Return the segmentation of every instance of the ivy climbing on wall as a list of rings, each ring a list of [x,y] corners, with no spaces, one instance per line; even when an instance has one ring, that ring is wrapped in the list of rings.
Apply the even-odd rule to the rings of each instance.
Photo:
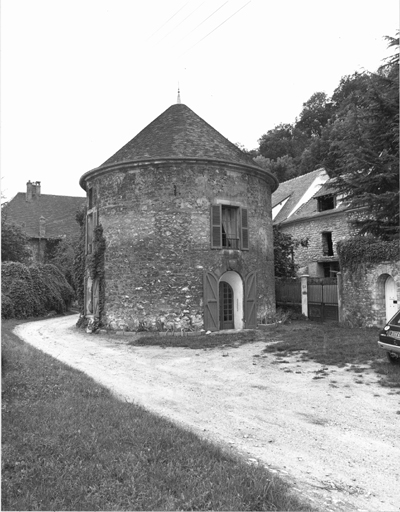
[[[87,211],[86,205],[76,212],[76,220],[80,226],[80,236],[75,248],[74,262],[73,266],[74,270],[74,280],[77,300],[80,314],[84,316],[84,293],[85,271],[85,222]]]
[[[80,211],[77,212],[76,219],[80,226],[80,237],[76,248],[74,262],[74,273],[77,299],[80,313],[80,317],[77,324],[78,327],[86,327],[88,323],[84,316],[85,312],[85,277],[90,277],[93,281],[97,280],[99,285],[98,310],[98,316],[90,327],[92,331],[96,330],[102,324],[101,320],[105,302],[105,259],[106,241],[103,234],[103,228],[100,224],[95,227],[93,231],[93,249],[91,254],[86,254],[85,239],[85,235],[87,208],[83,207]]]
[[[105,298],[105,259],[106,241],[103,232],[103,228],[101,223],[94,228],[93,247],[93,252],[86,256],[86,266],[89,276],[93,281],[97,278],[99,285],[99,315],[98,322],[99,326],[102,325],[102,314],[104,310]]]
[[[354,272],[361,267],[384,262],[395,262],[400,260],[399,242],[397,240],[393,241],[384,241],[371,237],[364,237],[360,236],[338,242],[337,249],[341,268],[346,271],[347,270]]]

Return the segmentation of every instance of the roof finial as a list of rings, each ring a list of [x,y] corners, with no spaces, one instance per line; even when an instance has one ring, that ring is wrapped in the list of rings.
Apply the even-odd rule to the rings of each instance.
[[[181,104],[180,91],[179,84],[178,87],[178,91],[177,100],[177,104]]]

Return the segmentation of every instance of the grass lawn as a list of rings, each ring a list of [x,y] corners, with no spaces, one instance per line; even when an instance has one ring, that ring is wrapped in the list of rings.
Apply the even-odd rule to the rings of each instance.
[[[136,346],[152,346],[175,347],[194,349],[209,349],[227,347],[237,347],[243,344],[250,343],[259,340],[259,332],[252,330],[245,330],[243,331],[226,334],[220,332],[208,335],[202,334],[187,336],[162,336],[149,334],[138,339],[133,340],[128,344]]]
[[[380,377],[381,385],[400,389],[400,365],[394,365],[389,363],[384,352],[377,345],[379,328],[349,328],[340,326],[333,322],[320,323],[301,321],[297,321],[286,325],[280,325],[274,329],[266,331],[242,331],[237,333],[180,337],[172,336],[156,336],[150,334],[129,343],[133,345],[155,345],[169,347],[185,347],[193,349],[208,349],[228,347],[235,347],[256,341],[276,342],[265,347],[265,352],[274,353],[284,357],[293,354],[298,354],[302,360],[312,360],[322,364],[343,367],[347,365],[351,365],[349,369],[359,373],[363,367],[371,367]]]
[[[298,322],[292,324],[279,326],[272,335],[266,335],[269,340],[277,342],[267,346],[264,352],[270,352],[284,356],[297,353],[302,360],[312,360],[325,365],[332,365],[340,367],[350,365],[349,369],[358,373],[366,367],[371,367],[380,377],[380,384],[387,387],[400,388],[400,365],[394,365],[388,362],[384,351],[378,348],[379,328],[351,328],[343,327],[335,323],[324,323]]]
[[[249,465],[236,457],[136,405],[120,402],[107,390],[88,377],[21,341],[11,331],[16,322],[3,322],[2,352],[5,360],[2,381],[2,510],[312,510],[292,495],[287,484],[260,466]]]

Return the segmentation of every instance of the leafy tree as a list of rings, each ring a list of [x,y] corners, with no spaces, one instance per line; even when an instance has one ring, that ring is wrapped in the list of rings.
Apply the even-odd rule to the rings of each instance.
[[[304,105],[296,124],[281,124],[270,130],[259,139],[259,155],[254,159],[275,175],[280,182],[309,172],[324,166],[331,177],[337,177],[336,186],[354,208],[363,208],[363,217],[354,222],[360,234],[370,234],[387,240],[398,236],[399,225],[399,54],[397,50],[375,73],[357,73],[343,77],[330,99],[324,92],[314,93]],[[399,33],[394,37],[386,37],[389,47],[399,49]]]
[[[31,250],[29,246],[27,238],[20,227],[6,221],[6,216],[4,215],[1,222],[1,256],[2,262],[11,261],[25,263],[29,262],[32,256]]]
[[[285,155],[293,156],[292,151],[292,131],[293,127],[289,124],[281,124],[270,130],[259,139],[259,153],[264,157],[271,160],[276,160],[280,157],[287,156]]]
[[[351,87],[351,81],[344,81],[341,86],[341,94],[345,89],[351,92],[344,95],[331,128],[330,159],[335,165],[329,169],[331,175],[337,175],[336,186],[346,197],[352,207],[364,208],[362,217],[354,222],[360,234],[371,234],[385,240],[389,240],[398,236],[399,228],[399,80],[398,54],[376,72],[354,78],[358,85],[362,84],[363,94],[360,94],[360,87]],[[390,46],[399,46],[398,38],[387,38]]]
[[[258,156],[254,158],[255,162],[262,167],[276,176],[276,177],[280,183],[292,178],[296,176],[296,168],[295,164],[294,159],[288,156],[280,157],[275,161],[262,156]]]
[[[332,104],[325,92],[315,92],[307,102],[303,103],[303,109],[295,126],[298,129],[309,138],[317,136],[321,136],[322,128],[326,126],[332,114]]]
[[[249,150],[242,144],[238,142],[234,144],[243,152],[253,158],[255,158],[258,154],[258,150],[256,149]]]
[[[294,252],[297,247],[301,246],[306,247],[308,244],[308,239],[304,239],[298,240],[293,238],[290,234],[284,233],[281,231],[280,227],[275,225],[273,228],[274,242],[274,255],[275,277],[295,277],[298,269],[298,265],[294,263]]]
[[[87,209],[86,206],[82,206],[76,213],[76,217],[75,218],[80,227],[80,235],[74,248],[73,273],[77,300],[80,312],[84,314],[84,294],[85,270],[86,266],[85,255],[85,222]]]
[[[77,239],[70,238],[72,239],[63,238],[65,239],[58,240],[53,244],[49,244],[49,249],[46,253],[45,261],[55,266],[62,272],[70,286],[75,290],[74,271],[74,266],[75,248],[77,243]]]

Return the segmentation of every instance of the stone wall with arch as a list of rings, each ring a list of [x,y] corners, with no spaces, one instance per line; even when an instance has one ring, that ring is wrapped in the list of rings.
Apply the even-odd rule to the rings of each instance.
[[[388,313],[387,311],[388,307],[385,286],[389,278],[392,278],[394,282],[393,299],[391,303],[392,308],[400,309],[400,262],[383,262],[378,264],[361,265],[356,271],[351,270],[342,269],[341,286],[340,292],[342,304],[342,321],[353,326],[366,327],[383,327],[387,321]]]

